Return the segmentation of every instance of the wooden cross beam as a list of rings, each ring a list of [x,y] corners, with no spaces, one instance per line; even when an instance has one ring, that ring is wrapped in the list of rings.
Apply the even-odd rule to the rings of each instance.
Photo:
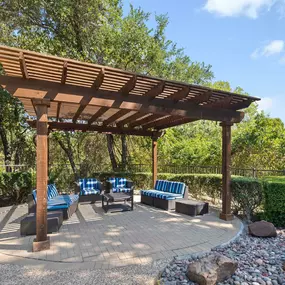
[[[92,93],[87,96],[83,97],[80,103],[80,106],[74,116],[72,120],[75,123],[86,107],[92,99],[93,98],[93,94]],[[93,83],[91,88],[94,92],[94,93],[99,89],[103,82],[105,72],[103,67],[98,74],[98,75]]]
[[[132,76],[134,77],[131,77],[129,81],[121,88],[120,92],[121,94],[126,96],[129,95],[130,92],[135,88],[137,79],[136,75]]]
[[[147,115],[144,113],[143,113],[138,112],[122,120],[117,123],[118,126],[123,126],[129,123],[137,120]]]
[[[209,90],[203,93],[202,94],[190,99],[189,100],[196,103],[197,104],[203,103],[209,100],[210,99],[212,95],[212,91]]]
[[[68,64],[66,60],[63,65],[63,67],[61,81],[62,84],[65,84],[67,77],[67,68]]]
[[[110,109],[107,107],[102,107],[88,120],[88,124],[89,126],[100,117],[106,112]]]
[[[108,125],[109,125],[114,122],[121,117],[122,117],[130,112],[128,111],[130,110],[119,110],[118,112],[111,116],[103,122],[103,125],[107,126]]]
[[[147,100],[152,100],[157,96],[163,92],[165,86],[165,82],[163,81],[162,81],[157,85],[155,86],[143,95],[145,97],[149,99]]]
[[[179,102],[178,101],[187,97],[189,93],[191,88],[188,86],[183,87],[180,91],[179,91],[168,97],[168,99],[171,99],[175,101],[175,102]]]
[[[122,128],[103,126],[94,125],[88,126],[88,124],[82,124],[66,122],[58,122],[50,121],[49,120],[48,125],[51,130],[75,131],[89,131],[101,133],[122,134],[140,136],[156,137],[160,137],[163,133],[158,131],[153,131],[141,130],[129,128]],[[36,128],[36,120],[27,120],[28,124],[33,128]]]
[[[134,122],[129,124],[129,127],[141,126],[150,122],[157,120],[159,118],[161,118],[161,115],[153,114],[149,116],[140,120],[138,120]]]
[[[19,57],[20,68],[22,73],[23,78],[25,79],[29,79],[29,77],[26,64],[23,52],[20,52]]]
[[[183,118],[181,119],[175,120],[172,122],[168,122],[163,125],[163,124],[156,126],[155,127],[156,130],[160,130],[172,127],[177,126],[188,123],[193,122],[199,120],[197,119],[191,119],[187,118]]]

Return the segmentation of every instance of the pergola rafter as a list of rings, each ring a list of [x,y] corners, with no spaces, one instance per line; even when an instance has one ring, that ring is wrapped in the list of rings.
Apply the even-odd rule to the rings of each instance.
[[[48,177],[47,168],[47,140],[49,130],[78,131],[85,131],[114,134],[152,137],[153,177],[154,183],[157,176],[157,140],[163,133],[163,129],[199,120],[209,120],[221,122],[223,137],[222,141],[223,157],[222,165],[223,173],[222,206],[221,218],[227,220],[232,219],[231,208],[230,177],[231,128],[233,123],[239,123],[243,118],[244,114],[239,110],[247,107],[259,99],[254,97],[246,96],[201,86],[147,76],[109,67],[62,58],[4,46],[0,46],[0,62],[4,69],[5,75],[0,76],[0,85],[8,90],[14,96],[21,100],[27,112],[33,119],[28,121],[30,126],[37,129],[37,218],[37,235],[33,245],[33,250],[41,250],[49,248],[49,241],[47,236],[46,203],[46,190]]]

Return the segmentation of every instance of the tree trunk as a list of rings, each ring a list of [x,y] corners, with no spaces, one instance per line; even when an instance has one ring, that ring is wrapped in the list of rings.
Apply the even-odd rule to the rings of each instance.
[[[114,138],[112,134],[107,134],[106,136],[107,140],[107,144],[109,155],[110,158],[113,171],[116,171],[118,168],[118,164],[116,160],[114,149]]]
[[[127,165],[127,146],[126,135],[121,135],[122,151],[121,158],[122,170],[124,170],[125,172]]]
[[[3,118],[0,114],[0,135],[3,146],[4,156],[6,168],[6,172],[12,172],[11,164],[12,158],[10,146],[7,137],[6,132],[3,126]]]
[[[56,139],[62,149],[63,149],[67,156],[69,161],[74,175],[75,180],[76,182],[79,178],[79,175],[78,170],[75,163],[72,149],[70,137],[68,133],[65,133],[64,136],[66,142],[66,146],[65,144],[59,137],[55,136]]]

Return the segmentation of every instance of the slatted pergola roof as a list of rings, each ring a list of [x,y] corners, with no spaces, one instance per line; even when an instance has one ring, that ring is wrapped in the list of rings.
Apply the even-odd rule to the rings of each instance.
[[[252,102],[259,100],[258,98],[231,93],[200,86],[152,77],[104,66],[72,60],[4,46],[0,46],[0,61],[6,74],[0,77],[0,84],[12,94],[21,100],[28,114],[32,117],[36,117],[36,109],[33,103],[33,99],[46,99],[50,101],[50,106],[48,110],[49,124],[49,129],[92,131],[118,133],[150,136],[163,129],[202,119],[238,123],[243,119],[243,113],[238,110],[248,107]],[[31,120],[30,125],[35,126],[37,120]]]

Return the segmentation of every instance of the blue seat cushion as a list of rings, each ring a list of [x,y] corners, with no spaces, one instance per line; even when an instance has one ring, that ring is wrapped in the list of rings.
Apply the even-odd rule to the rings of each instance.
[[[100,190],[96,189],[91,189],[85,188],[80,191],[80,195],[86,196],[89,195],[96,194],[100,194]]]
[[[173,200],[183,198],[183,195],[179,194],[164,192],[165,191],[151,190],[142,190],[141,193],[141,195],[146,196],[157,198],[163,199],[166,200]]]
[[[60,195],[48,201],[48,205],[54,205],[65,204],[69,206],[71,205],[79,199],[79,196],[76,194],[72,194],[70,195]]]
[[[119,192],[127,193],[131,192],[131,189],[130,188],[120,187],[116,187],[118,188],[113,188],[112,191],[114,193],[121,193]]]

